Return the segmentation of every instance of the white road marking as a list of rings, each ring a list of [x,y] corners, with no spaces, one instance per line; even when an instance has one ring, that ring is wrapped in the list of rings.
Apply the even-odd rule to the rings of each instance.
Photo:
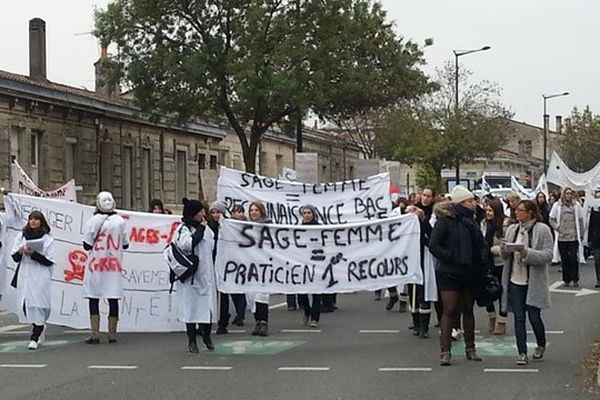
[[[384,329],[380,330],[359,330],[359,333],[362,334],[392,334],[399,333],[399,330],[387,330]]]
[[[331,367],[278,367],[278,371],[329,371]]]
[[[88,330],[66,330],[62,332],[65,334],[88,334],[91,332]]]
[[[19,324],[21,325],[9,325],[1,327],[0,328],[0,333],[3,333],[20,329],[27,327],[27,325]]]
[[[274,309],[283,307],[287,305],[287,302],[283,302],[281,303],[270,306],[269,305],[269,309]]]
[[[575,294],[575,297],[579,297],[594,294],[600,293],[600,292],[594,290],[583,288],[576,288],[566,289],[568,288],[559,289],[564,282],[557,281],[549,285],[549,291],[552,292],[560,293]]]
[[[179,369],[184,370],[213,370],[217,371],[222,370],[230,370],[234,367],[230,366],[183,366]]]
[[[382,368],[378,368],[378,371],[383,372],[431,372],[433,368],[419,367],[384,367]]]
[[[484,369],[483,372],[486,373],[536,373],[540,371],[537,369],[521,369],[517,368],[501,369],[493,369],[489,368],[491,369]]]
[[[12,314],[11,312],[4,310],[0,310],[0,316],[3,316]]]
[[[547,334],[558,334],[556,335],[564,334],[564,331],[560,330],[548,331],[548,330],[544,332]],[[534,332],[532,331],[527,331],[528,334],[534,334]]]
[[[91,365],[86,368],[91,369],[97,369],[116,370],[131,370],[136,369],[139,367],[136,365]]]
[[[323,331],[320,329],[282,329],[281,332],[284,333],[320,333]]]
[[[0,368],[44,368],[48,365],[44,364],[0,364]]]
[[[28,330],[23,330],[21,331],[14,331],[0,332],[0,334],[5,335],[17,335],[28,334],[32,332]]]

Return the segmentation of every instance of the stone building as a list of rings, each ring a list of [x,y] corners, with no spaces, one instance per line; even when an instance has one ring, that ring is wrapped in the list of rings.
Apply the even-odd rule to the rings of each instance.
[[[222,126],[203,122],[191,122],[183,126],[175,126],[164,119],[158,122],[151,120],[132,105],[127,95],[120,95],[118,85],[109,79],[114,66],[104,49],[96,65],[96,91],[92,92],[55,83],[48,80],[46,75],[45,24],[42,19],[32,19],[30,23],[30,74],[26,76],[0,70],[0,186],[10,189],[12,185],[11,160],[16,159],[42,190],[52,190],[73,177],[79,187],[78,202],[92,204],[99,189],[112,191],[120,208],[146,210],[151,198],[161,198],[168,208],[178,209],[182,196],[211,200],[215,199],[218,170],[221,165],[244,170],[241,146],[236,135]],[[358,151],[343,141],[333,139],[325,133],[306,128],[304,144],[307,150],[318,154],[322,174],[317,178],[324,181],[353,178],[353,160],[358,159]],[[266,133],[259,149],[257,171],[264,175],[277,177],[284,167],[295,168],[295,138],[273,131]]]

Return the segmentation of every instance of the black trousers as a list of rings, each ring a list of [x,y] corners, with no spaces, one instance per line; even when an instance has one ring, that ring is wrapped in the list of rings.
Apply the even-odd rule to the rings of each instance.
[[[264,321],[268,322],[269,312],[268,304],[262,303],[256,303],[256,310],[254,314],[255,320],[258,321]]]
[[[243,320],[245,315],[245,312],[247,305],[245,294],[241,294],[237,293],[231,294],[223,293],[219,293],[220,298],[220,302],[219,317],[218,325],[223,327],[227,327],[229,322],[230,315],[229,311],[230,309],[229,296],[231,296],[236,312],[236,318]]]
[[[30,340],[38,342],[42,332],[43,332],[44,328],[44,325],[40,325],[32,324],[32,333],[30,339]]]
[[[558,246],[561,258],[562,264],[562,272],[563,282],[568,283],[573,281],[578,283],[579,279],[578,248],[579,244],[577,241],[566,241],[568,242],[559,241]]]
[[[118,318],[119,314],[119,310],[118,299],[108,299],[109,307],[109,316]],[[90,315],[100,315],[99,308],[99,299],[93,298],[89,298],[89,311]]]
[[[313,321],[319,322],[321,309],[322,295],[318,294],[312,294],[312,305],[310,304],[308,294],[298,294],[298,302],[304,311],[305,316],[309,318]]]

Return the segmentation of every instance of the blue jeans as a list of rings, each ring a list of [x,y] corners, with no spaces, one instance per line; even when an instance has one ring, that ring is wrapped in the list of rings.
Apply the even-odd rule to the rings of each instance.
[[[518,351],[519,354],[527,354],[526,312],[528,314],[530,323],[536,338],[537,345],[540,347],[546,347],[545,327],[541,318],[541,309],[539,308],[527,305],[526,302],[528,287],[527,285],[519,285],[509,282],[508,291],[508,296],[514,317],[515,333]]]

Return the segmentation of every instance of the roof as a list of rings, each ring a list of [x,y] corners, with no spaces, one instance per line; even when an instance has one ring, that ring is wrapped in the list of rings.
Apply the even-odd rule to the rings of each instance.
[[[33,100],[45,100],[87,110],[96,113],[119,118],[128,119],[150,125],[166,127],[173,129],[215,137],[222,139],[226,136],[227,132],[219,126],[205,122],[189,122],[181,126],[168,123],[166,118],[157,123],[151,122],[149,116],[127,102],[116,99],[109,99],[95,92],[90,91],[52,82],[48,80],[36,80],[27,76],[0,70],[0,90],[5,90],[8,94]]]

